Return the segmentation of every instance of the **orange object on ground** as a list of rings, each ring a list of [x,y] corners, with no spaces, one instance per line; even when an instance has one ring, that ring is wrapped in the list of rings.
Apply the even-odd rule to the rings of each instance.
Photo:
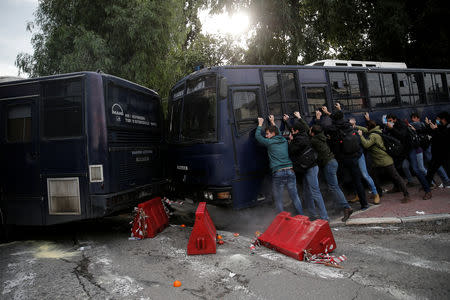
[[[320,219],[311,222],[308,217],[300,215],[293,217],[287,212],[280,212],[267,229],[258,239],[262,245],[299,260],[303,260],[305,250],[312,254],[329,253],[336,249],[336,244],[328,222]]]
[[[234,233],[234,236],[237,237],[239,236],[239,233]]]
[[[136,215],[133,222],[132,232],[132,236],[141,239],[149,237],[152,238],[154,237],[165,228],[168,226],[168,217],[166,213],[160,197],[157,197],[142,203],[138,204],[137,211]]]
[[[210,254],[216,254],[216,229],[206,208],[206,202],[200,202],[196,211],[196,216],[195,223],[190,236],[187,248],[187,255]]]
[[[179,225],[184,228],[185,227],[187,226],[184,224]]]
[[[180,287],[182,285],[180,281],[176,280],[175,282],[174,280],[173,286],[176,287]]]
[[[221,235],[217,235],[217,239],[220,239],[218,240],[222,239],[222,236]]]
[[[218,240],[217,244],[218,243],[220,245],[224,244],[224,241],[222,240]]]

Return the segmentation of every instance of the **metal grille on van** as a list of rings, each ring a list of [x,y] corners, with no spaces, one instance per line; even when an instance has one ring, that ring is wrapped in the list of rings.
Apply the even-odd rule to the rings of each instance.
[[[103,166],[101,165],[90,165],[89,168],[90,182],[102,182],[104,181],[103,174]]]
[[[108,129],[108,138],[110,145],[137,144],[146,144],[154,142],[158,142],[162,139],[160,133],[155,134],[150,132],[142,132],[128,131],[112,129]]]
[[[81,214],[80,197],[79,180],[76,176],[75,178],[48,178],[47,182],[49,205],[49,214],[54,215],[60,214],[71,215],[77,215]]]

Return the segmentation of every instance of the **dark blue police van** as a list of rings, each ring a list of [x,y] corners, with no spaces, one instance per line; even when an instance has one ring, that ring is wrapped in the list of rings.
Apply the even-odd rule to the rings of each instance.
[[[450,70],[411,69],[406,68],[349,67],[296,66],[222,66],[202,69],[187,76],[178,82],[170,92],[168,110],[169,173],[172,180],[170,186],[172,191],[183,197],[193,197],[214,203],[230,205],[238,209],[254,205],[266,197],[270,182],[266,149],[258,145],[254,137],[258,116],[266,117],[273,113],[279,125],[283,114],[291,114],[295,111],[299,111],[309,122],[318,108],[325,104],[331,109],[339,101],[347,117],[355,117],[359,123],[363,123],[365,111],[370,113],[372,119],[381,122],[384,114],[395,113],[401,119],[409,119],[411,112],[417,112],[423,116],[434,117],[439,111],[450,111]]]
[[[152,90],[117,77],[95,72],[81,72],[38,78],[12,81],[0,83],[0,215],[2,224],[31,225],[46,225],[105,216],[133,206],[142,198],[159,192],[165,182],[160,147],[163,137],[163,120],[160,96]]]

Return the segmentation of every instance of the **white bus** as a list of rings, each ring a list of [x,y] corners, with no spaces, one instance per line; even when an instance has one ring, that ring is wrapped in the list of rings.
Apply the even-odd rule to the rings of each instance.
[[[309,64],[306,65],[309,66],[333,66],[356,67],[366,67],[387,68],[407,68],[407,67],[406,63],[402,62],[385,62],[367,61],[345,60],[334,60],[329,59],[325,60],[321,60],[313,62]]]

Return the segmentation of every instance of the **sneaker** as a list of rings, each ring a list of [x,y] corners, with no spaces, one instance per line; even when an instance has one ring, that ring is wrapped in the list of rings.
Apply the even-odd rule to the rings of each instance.
[[[380,204],[380,196],[377,194],[374,196],[373,203],[376,205]]]
[[[427,192],[427,194],[426,192],[422,199],[424,200],[428,200],[432,198],[432,193],[431,192]]]
[[[354,198],[348,200],[349,203],[354,203],[359,201],[359,198],[357,194]]]
[[[361,207],[361,211],[362,209],[363,211],[368,209],[370,207],[368,206],[365,206]]]
[[[344,216],[341,220],[343,221],[341,222],[346,222],[349,218],[350,216],[353,212],[352,208],[349,207],[349,208],[344,209]]]
[[[408,196],[404,196],[401,200],[401,203],[407,203],[411,201],[410,196],[409,198],[409,194]]]
[[[444,185],[441,183],[438,187],[440,188],[444,188]]]

